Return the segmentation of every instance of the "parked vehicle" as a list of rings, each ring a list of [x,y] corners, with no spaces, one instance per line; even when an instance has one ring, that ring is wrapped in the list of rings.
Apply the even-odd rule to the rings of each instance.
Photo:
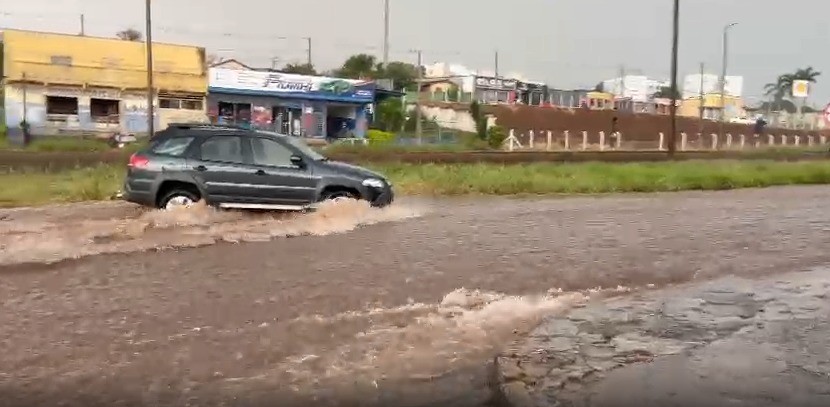
[[[369,201],[372,206],[381,207],[392,203],[394,196],[391,185],[385,177],[362,167],[329,160],[296,137],[269,132],[226,126],[199,124],[172,124],[152,137],[150,145],[130,158],[122,195],[125,200],[143,205],[166,209],[190,205],[203,199],[209,205],[225,208],[280,210],[303,210],[312,208],[319,202],[332,199],[349,198]]]

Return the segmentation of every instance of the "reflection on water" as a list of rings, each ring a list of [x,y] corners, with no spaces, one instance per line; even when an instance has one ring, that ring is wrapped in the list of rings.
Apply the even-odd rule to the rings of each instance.
[[[325,235],[348,232],[360,226],[420,216],[424,210],[412,206],[396,205],[381,209],[372,208],[364,201],[325,202],[315,212],[303,214],[291,213],[261,213],[220,211],[204,205],[168,211],[147,210],[135,216],[100,219],[88,219],[88,214],[78,215],[74,218],[49,219],[45,217],[30,216],[22,219],[7,219],[0,223],[0,265],[24,263],[49,263],[67,259],[107,253],[123,253],[157,249],[203,246],[219,242],[240,242],[267,241],[275,238],[305,235]]]

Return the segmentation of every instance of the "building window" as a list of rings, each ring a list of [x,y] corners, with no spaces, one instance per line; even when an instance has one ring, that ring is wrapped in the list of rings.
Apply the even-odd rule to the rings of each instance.
[[[199,110],[203,110],[203,101],[200,99],[189,99],[175,98],[159,97],[159,104],[160,108],[167,109]]]
[[[51,64],[55,65],[70,66],[72,65],[72,57],[70,56],[54,55],[50,57]]]
[[[46,96],[46,109],[47,115],[78,115],[78,99],[73,97],[51,96]]]
[[[119,100],[90,98],[90,114],[93,121],[100,123],[112,123],[116,124],[119,123]]]

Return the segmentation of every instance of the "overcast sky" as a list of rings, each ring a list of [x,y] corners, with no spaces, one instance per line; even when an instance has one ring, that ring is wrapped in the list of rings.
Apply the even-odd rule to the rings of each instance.
[[[411,49],[423,49],[425,63],[440,61],[460,63],[472,68],[492,70],[495,50],[500,52],[500,72],[514,71],[557,87],[590,86],[617,75],[622,64],[628,72],[668,79],[670,70],[671,0],[391,0],[390,59],[415,61]],[[158,41],[198,44],[222,57],[234,57],[253,65],[270,65],[272,57],[280,58],[280,64],[305,60],[305,37],[311,37],[314,63],[321,68],[335,68],[347,55],[363,52],[381,54],[383,23],[383,0],[154,0],[154,36]],[[761,96],[763,85],[782,73],[809,66],[824,72],[809,102],[823,107],[830,99],[830,0],[681,0],[680,81],[684,74],[697,72],[702,61],[708,73],[720,73],[722,27],[731,22],[739,23],[730,33],[729,74],[745,76],[744,94],[751,104]],[[85,15],[87,35],[110,36],[119,29],[131,27],[144,31],[144,0],[0,0],[0,27],[58,31],[76,33],[80,28],[80,13]]]

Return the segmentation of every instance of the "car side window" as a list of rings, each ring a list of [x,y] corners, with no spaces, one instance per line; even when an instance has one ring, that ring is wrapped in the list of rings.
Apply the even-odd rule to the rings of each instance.
[[[213,136],[203,142],[200,147],[201,160],[208,161],[236,163],[241,164],[245,162],[242,149],[242,139],[237,136]]]
[[[193,137],[177,137],[175,138],[169,138],[154,145],[151,150],[155,154],[176,157],[182,157],[193,140]]]
[[[276,141],[264,138],[256,137],[251,139],[254,164],[258,165],[275,166],[292,166],[291,157],[294,153],[286,147]]]

